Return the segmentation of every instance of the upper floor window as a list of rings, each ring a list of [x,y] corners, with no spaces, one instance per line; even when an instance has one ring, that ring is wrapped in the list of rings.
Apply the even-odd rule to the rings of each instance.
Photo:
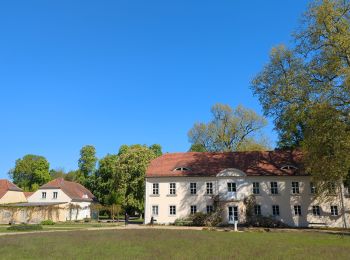
[[[42,199],[46,199],[46,192],[42,192]]]
[[[314,206],[312,206],[312,211],[314,216],[320,216],[321,215],[320,212],[320,206],[316,205]]]
[[[301,215],[301,206],[299,205],[295,205],[294,208],[294,215],[299,216]]]
[[[58,195],[58,192],[53,192],[53,199],[57,199]]]
[[[259,182],[253,182],[253,194],[260,194],[260,187]]]
[[[332,205],[331,208],[331,216],[338,216],[338,206]]]
[[[317,192],[316,185],[312,182],[310,182],[310,193],[312,194],[316,194]]]
[[[299,194],[299,182],[292,182],[292,193],[295,194]]]
[[[155,195],[159,195],[159,183],[153,183],[153,187],[152,194]]]
[[[270,182],[270,188],[271,194],[278,194],[278,186],[277,182]]]
[[[206,192],[207,194],[212,195],[213,193],[213,183],[212,182],[208,182],[207,184],[206,182]]]
[[[192,195],[196,195],[197,191],[197,184],[195,183],[190,183],[190,194]]]
[[[333,182],[329,182],[328,184],[328,188],[329,194],[333,195],[336,194],[336,184]]]
[[[170,183],[169,190],[169,194],[171,195],[175,195],[176,193],[176,183]]]
[[[232,182],[228,182],[227,184],[228,192],[236,192],[236,183]]]

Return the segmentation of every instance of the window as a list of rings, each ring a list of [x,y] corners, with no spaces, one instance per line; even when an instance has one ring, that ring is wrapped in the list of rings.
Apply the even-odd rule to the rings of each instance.
[[[278,194],[278,189],[277,182],[270,182],[271,192],[271,194]]]
[[[259,182],[253,182],[253,194],[259,194],[260,192],[260,187]]]
[[[338,206],[336,206],[332,205],[331,208],[331,216],[338,216]]]
[[[214,212],[213,206],[211,205],[207,205],[206,208],[207,214],[211,214],[210,213]]]
[[[317,190],[315,184],[312,182],[310,182],[310,193],[312,194],[316,194],[317,192]]]
[[[169,207],[169,213],[171,216],[175,216],[176,214],[176,206],[173,206],[173,205]]]
[[[153,183],[153,190],[152,194],[155,195],[159,195],[159,183]]]
[[[158,205],[154,205],[153,207],[152,205],[152,216],[158,216],[159,210]]]
[[[236,192],[236,183],[230,182],[227,183],[228,191],[229,192]]]
[[[279,216],[280,214],[279,205],[274,205],[273,204],[272,209],[273,216]]]
[[[320,216],[320,206],[312,206],[312,211],[314,216]]]
[[[328,185],[329,194],[333,195],[336,194],[336,184],[334,182],[330,182]]]
[[[189,171],[190,169],[186,167],[178,167],[173,170],[175,171]]]
[[[294,208],[294,215],[299,216],[301,216],[301,206],[299,205],[295,205]]]
[[[192,214],[196,214],[197,212],[197,206],[195,205],[191,205],[190,209],[191,213]]]
[[[259,205],[254,205],[254,212],[256,216],[260,216],[261,214],[261,206]]]
[[[58,195],[58,192],[53,192],[53,199],[57,199]]]
[[[206,183],[206,193],[211,195],[212,193],[213,195],[213,183],[209,182],[210,183]]]
[[[42,199],[46,199],[46,192],[42,192]]]
[[[192,195],[196,195],[197,191],[197,187],[196,183],[190,183],[190,194]]]
[[[299,182],[292,182],[292,193],[295,194],[299,194]]]
[[[176,193],[176,183],[170,183],[170,187],[169,192],[170,195],[175,195]]]
[[[281,170],[297,170],[298,168],[296,166],[292,165],[285,165],[281,167]]]

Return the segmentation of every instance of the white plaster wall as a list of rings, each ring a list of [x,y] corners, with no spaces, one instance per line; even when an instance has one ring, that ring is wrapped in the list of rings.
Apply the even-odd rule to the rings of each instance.
[[[67,195],[60,189],[39,189],[28,198],[28,202],[59,202],[57,203],[64,202],[71,202],[71,198]],[[54,192],[58,192],[57,200],[53,198],[53,194]],[[43,199],[42,196],[42,192],[46,192],[46,199]]]
[[[212,197],[206,195],[206,182],[213,182],[214,194],[218,194],[227,201],[223,215],[225,221],[228,221],[228,206],[239,206],[239,222],[244,222],[245,214],[245,208],[243,204],[243,199],[252,194],[253,182],[260,182],[260,194],[256,196],[256,201],[261,207],[262,215],[268,216],[272,216],[272,205],[279,205],[280,213],[276,218],[291,226],[307,226],[311,223],[324,223],[329,226],[336,227],[343,227],[341,212],[342,212],[339,196],[330,197],[329,201],[317,202],[311,193],[310,188],[310,178],[306,176],[286,176],[282,177],[274,176],[258,176],[254,177],[238,176],[236,177],[212,177],[214,178],[200,177],[148,178],[146,180],[145,219],[145,223],[149,223],[152,215],[152,205],[158,205],[159,209],[159,214],[155,217],[158,223],[173,223],[177,218],[188,216],[190,212],[190,205],[197,205],[197,211],[206,212],[206,205],[212,205]],[[227,194],[227,182],[236,182],[237,188],[236,194]],[[278,194],[274,195],[270,193],[270,182],[275,180],[278,184]],[[177,190],[176,196],[169,195],[169,183],[175,181]],[[299,182],[300,194],[292,194],[292,184],[293,180]],[[319,205],[321,208],[321,216],[312,216],[312,205]],[[336,218],[330,215],[330,205],[337,205],[339,214]],[[197,195],[190,195],[190,182],[197,182]],[[301,205],[302,216],[294,216],[294,205]],[[152,195],[153,183],[159,183],[159,196]],[[175,205],[177,209],[176,216],[169,216],[169,205]],[[345,208],[348,212],[350,208],[350,199],[345,197]],[[349,220],[349,211],[346,215],[346,219]]]
[[[21,191],[7,191],[5,195],[1,198],[0,199],[0,204],[8,204],[13,203],[26,202],[27,200],[23,192]]]

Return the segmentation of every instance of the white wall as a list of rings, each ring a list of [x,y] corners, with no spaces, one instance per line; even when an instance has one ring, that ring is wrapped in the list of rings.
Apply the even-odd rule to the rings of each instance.
[[[65,202],[71,202],[71,198],[67,195],[60,189],[39,189],[28,198],[28,202],[58,202],[56,203]],[[54,199],[53,197],[53,193],[56,192],[58,193],[57,199]],[[42,192],[46,192],[46,199],[43,199],[42,196]]]
[[[272,216],[272,205],[279,205],[280,209],[280,216],[275,217],[291,226],[308,226],[309,222],[316,223],[324,223],[329,226],[342,226],[341,207],[338,196],[331,197],[330,200],[322,203],[316,201],[310,191],[310,178],[306,176],[286,176],[282,177],[276,176],[257,176],[255,177],[247,176],[225,177],[215,177],[211,178],[205,177],[182,177],[146,178],[146,185],[145,212],[145,223],[149,223],[152,215],[152,205],[158,205],[159,209],[159,215],[154,217],[158,223],[173,223],[177,218],[188,216],[190,212],[190,205],[197,205],[197,211],[206,212],[206,205],[212,205],[212,201],[211,196],[205,195],[206,189],[206,182],[213,182],[214,188],[214,194],[219,194],[221,198],[225,199],[227,203],[224,213],[224,221],[228,220],[227,206],[239,206],[239,221],[244,223],[245,213],[245,208],[242,202],[244,198],[252,194],[252,182],[260,182],[260,194],[256,196],[256,201],[261,207],[262,215],[268,216]],[[227,182],[236,182],[237,188],[236,194],[227,194]],[[278,194],[274,195],[270,193],[270,181],[278,181]],[[176,196],[169,195],[169,182],[176,182],[177,193]],[[292,194],[292,184],[293,180],[299,182],[300,194]],[[312,216],[312,205],[319,205],[321,208],[321,216]],[[337,205],[339,214],[336,218],[330,215],[330,205]],[[190,182],[197,182],[197,195],[190,195]],[[152,195],[152,183],[159,183],[159,196]],[[294,216],[294,205],[301,205],[302,216]],[[177,210],[176,216],[169,216],[169,205],[175,205]],[[350,209],[350,202],[349,198],[345,198],[346,209]],[[349,219],[349,214],[346,215],[347,219]]]

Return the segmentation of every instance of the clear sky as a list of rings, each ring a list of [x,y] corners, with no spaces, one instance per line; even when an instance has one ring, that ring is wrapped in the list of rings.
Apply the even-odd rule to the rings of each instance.
[[[29,153],[43,155],[49,160],[51,168],[63,167],[67,170],[76,169],[80,147],[89,144],[95,145],[99,158],[108,153],[115,153],[122,144],[161,144],[164,152],[187,151],[190,145],[186,136],[195,121],[207,121],[210,116],[210,108],[216,101],[234,106],[241,104],[261,112],[261,107],[249,88],[251,80],[267,61],[271,46],[282,43],[289,43],[291,32],[296,28],[309,0],[270,0],[264,1],[228,0],[206,1],[176,0],[172,1],[156,0],[93,1],[83,0],[38,1],[12,0],[0,2],[0,178],[6,178],[8,170],[14,166],[15,160]],[[277,140],[271,122],[266,132],[273,142]]]

